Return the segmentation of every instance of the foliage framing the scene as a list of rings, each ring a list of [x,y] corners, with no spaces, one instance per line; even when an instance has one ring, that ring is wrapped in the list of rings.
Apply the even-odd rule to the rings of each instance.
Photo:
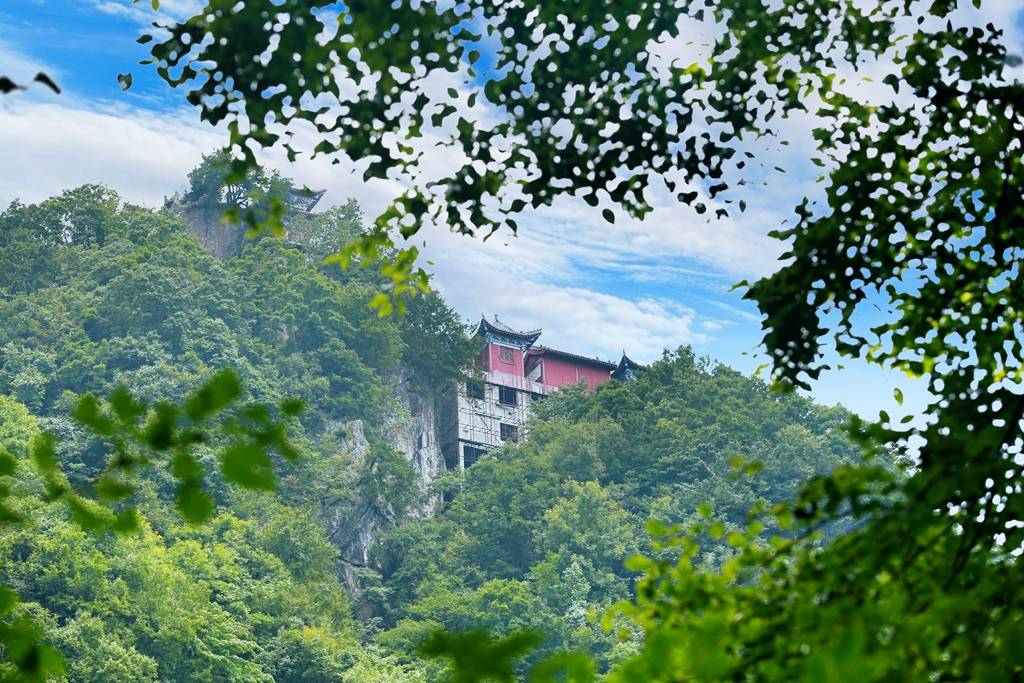
[[[812,540],[780,541],[762,548],[739,536],[743,557],[723,575],[644,563],[648,576],[632,614],[647,628],[646,648],[636,667],[664,680],[843,676],[856,666],[859,681],[908,677],[966,679],[1022,671],[1014,647],[1023,627],[1017,554],[1024,538],[1018,470],[1022,420],[1020,260],[1022,88],[1003,74],[1009,59],[996,28],[964,25],[965,8],[955,1],[879,3],[731,0],[709,3],[637,2],[435,3],[215,2],[156,37],[152,50],[156,69],[212,122],[227,122],[238,173],[252,163],[255,149],[281,143],[291,152],[343,153],[365,166],[367,178],[406,176],[412,187],[378,218],[377,231],[353,248],[369,255],[391,245],[390,228],[409,238],[428,220],[468,233],[516,226],[512,214],[571,193],[595,205],[605,200],[639,218],[650,210],[643,191],[660,175],[697,211],[725,215],[732,179],[746,173],[740,147],[753,136],[772,133],[787,114],[811,113],[827,197],[824,206],[800,205],[796,225],[775,234],[791,241],[790,263],[747,290],[765,315],[765,340],[780,384],[805,386],[823,370],[822,339],[833,330],[838,352],[925,377],[934,398],[923,429],[887,424],[854,426],[868,452],[916,433],[921,443],[913,476],[895,483],[871,463],[811,481],[793,508],[775,511],[809,533],[822,520],[852,508],[864,528],[821,550]],[[651,57],[656,42],[682,36],[692,20],[716,26],[709,51],[693,64],[662,63]],[[894,64],[884,81],[893,97],[882,105],[859,99],[840,87],[843,75],[877,59]],[[464,159],[451,174],[428,183],[418,175],[416,143],[432,134]],[[881,323],[858,325],[856,315],[874,295],[888,304]],[[317,135],[312,151],[294,148],[302,124]],[[411,257],[396,272],[396,293],[409,286]],[[427,90],[447,75],[454,86],[439,100]]]

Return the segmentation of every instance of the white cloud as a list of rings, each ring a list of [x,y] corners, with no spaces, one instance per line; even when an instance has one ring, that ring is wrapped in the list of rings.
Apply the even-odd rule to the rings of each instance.
[[[623,257],[619,243],[600,240],[600,230],[585,239],[564,239],[576,229],[596,230],[586,226],[565,224],[570,218],[586,222],[587,216],[568,213],[545,218],[543,213],[533,216],[520,239],[498,234],[487,243],[435,229],[428,234],[426,254],[437,262],[436,284],[463,315],[473,319],[479,312],[496,313],[527,326],[544,326],[546,344],[613,359],[625,348],[644,361],[658,357],[662,348],[707,340],[716,323],[699,327],[699,315],[682,304],[652,295],[632,300],[579,284],[589,266],[620,263]],[[6,163],[0,165],[0,207],[15,199],[36,202],[82,183],[99,182],[116,189],[128,201],[158,207],[165,197],[184,187],[186,173],[224,139],[216,130],[195,121],[190,114],[160,114],[126,108],[99,110],[8,99],[0,103],[0,146],[6,150]],[[305,185],[328,189],[328,203],[338,203],[354,195],[370,214],[381,209],[400,186],[384,182],[364,183],[355,169],[332,165],[327,159],[289,165],[281,157],[271,156],[267,161]],[[630,259],[643,254],[633,250]]]
[[[656,359],[664,348],[674,348],[681,344],[706,342],[721,323],[709,320],[710,326],[697,326],[705,321],[691,308],[680,302],[651,294],[633,298],[614,294],[614,288],[597,289],[583,285],[588,266],[572,242],[556,249],[527,232],[520,238],[484,242],[449,233],[438,232],[427,236],[426,256],[438,264],[434,280],[435,286],[460,313],[470,319],[497,314],[507,323],[525,328],[542,327],[545,331],[540,343],[577,352],[616,360],[624,348],[634,357],[646,361]]]
[[[148,26],[162,18],[181,20],[198,14],[207,3],[196,0],[161,0],[159,10],[153,10],[148,0],[136,3],[131,0],[94,0],[93,5],[97,10],[104,13],[128,18],[144,26]]]
[[[510,325],[544,328],[543,344],[615,360],[623,348],[640,361],[654,360],[663,349],[689,342],[710,350],[726,335],[743,340],[732,346],[752,346],[758,335],[758,317],[733,305],[721,291],[735,280],[774,271],[782,245],[766,236],[790,214],[800,197],[820,192],[806,158],[810,149],[809,122],[795,118],[786,122],[780,137],[794,143],[784,148],[772,140],[758,148],[757,182],[732,195],[747,202],[748,212],[710,223],[676,201],[665,189],[651,188],[649,197],[655,209],[643,222],[629,219],[619,212],[614,226],[605,222],[597,209],[573,198],[562,198],[549,208],[523,215],[519,237],[499,233],[485,243],[435,228],[426,231],[426,256],[437,262],[435,283],[466,318],[497,313]],[[118,190],[128,200],[152,206],[184,186],[186,173],[226,138],[221,132],[199,123],[193,113],[168,114],[77,100],[70,93],[57,101],[20,96],[0,98],[0,144],[5,158],[0,167],[0,208],[16,197],[34,202],[85,182],[102,182]],[[338,203],[354,195],[371,217],[405,188],[399,180],[362,182],[360,167],[324,159],[289,165],[281,154],[271,153],[264,161],[306,185],[328,190],[327,203]],[[1013,51],[1023,53],[1016,21],[1021,2],[985,2],[977,18],[1008,30],[1007,41]],[[126,0],[96,0],[97,9],[150,24],[155,14]],[[435,177],[459,160],[448,150],[434,148],[435,136],[422,146],[428,176]],[[0,62],[12,77],[24,72],[29,79],[43,66],[0,44]],[[177,17],[192,14],[203,4],[196,0],[164,0],[163,11]],[[691,58],[695,46],[666,46],[666,56]],[[595,272],[611,272],[631,285],[595,281]],[[437,88],[461,87],[461,76],[446,75]],[[821,395],[840,396],[836,382],[825,381]],[[788,169],[785,176],[772,171],[774,165]]]
[[[86,183],[103,183],[121,191],[128,200],[155,207],[178,186],[203,153],[216,147],[219,136],[176,117],[133,114],[128,112],[108,113],[47,103],[37,103],[7,98],[0,105],[0,146],[4,151],[5,161],[0,167],[0,206],[18,198],[28,202],[38,201],[66,189]]]

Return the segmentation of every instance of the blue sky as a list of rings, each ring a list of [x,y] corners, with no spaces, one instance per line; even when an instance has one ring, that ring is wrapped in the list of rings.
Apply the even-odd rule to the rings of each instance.
[[[728,288],[739,280],[770,273],[783,246],[766,237],[804,196],[815,194],[814,171],[807,162],[806,122],[794,121],[784,135],[792,135],[794,145],[767,151],[790,172],[784,176],[766,171],[767,186],[750,191],[747,214],[712,224],[663,196],[654,196],[655,212],[643,222],[620,220],[608,227],[599,211],[571,199],[521,217],[519,237],[497,234],[485,244],[437,229],[427,236],[426,256],[434,262],[435,284],[465,318],[498,314],[505,322],[525,328],[544,327],[542,343],[615,360],[623,349],[642,363],[656,359],[661,349],[690,343],[696,351],[750,373],[765,360],[756,353],[760,326],[757,310]],[[147,54],[134,40],[153,15],[146,3],[134,7],[130,0],[5,0],[0,7],[0,72],[28,82],[38,68],[48,70],[66,91],[57,97],[39,88],[0,99],[0,141],[8,159],[0,166],[0,208],[17,197],[32,202],[85,182],[103,182],[131,201],[152,206],[184,186],[186,172],[224,138],[219,132],[201,124],[182,98],[137,62]],[[900,415],[891,394],[898,384],[907,395],[909,410],[920,408],[927,397],[919,383],[855,362],[842,372],[830,373],[814,387],[813,397],[830,405],[839,402],[869,417],[883,408]],[[328,189],[325,203],[339,203],[356,196],[370,216],[403,188],[388,182],[363,183],[353,170],[324,161],[285,162],[282,155],[269,154],[264,161],[306,185]],[[991,2],[978,15],[1008,29],[1008,41],[1018,45],[1020,2]],[[182,14],[197,11],[200,0],[164,0],[163,11]],[[136,83],[128,93],[121,93],[116,74],[131,71]]]

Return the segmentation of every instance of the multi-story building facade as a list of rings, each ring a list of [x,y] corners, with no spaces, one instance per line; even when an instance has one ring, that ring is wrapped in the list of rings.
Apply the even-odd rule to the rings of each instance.
[[[516,331],[496,319],[492,322],[482,317],[475,334],[480,343],[480,350],[475,362],[475,377],[451,388],[445,396],[440,416],[441,443],[448,468],[466,469],[489,451],[507,442],[517,441],[535,401],[542,400],[558,388],[584,383],[592,389],[613,378],[629,379],[639,367],[624,355],[619,364],[535,345],[542,330]]]

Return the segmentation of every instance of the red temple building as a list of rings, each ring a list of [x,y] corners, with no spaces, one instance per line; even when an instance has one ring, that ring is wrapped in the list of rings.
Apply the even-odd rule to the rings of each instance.
[[[442,406],[440,421],[442,447],[448,467],[462,469],[470,466],[489,451],[509,441],[517,441],[534,401],[542,400],[557,389],[582,383],[592,390],[611,379],[630,380],[641,367],[623,354],[619,364],[537,345],[542,330],[518,331],[500,322],[496,315],[493,323],[482,317],[475,334],[480,343],[480,350],[475,362],[477,379],[468,380],[449,391]]]

